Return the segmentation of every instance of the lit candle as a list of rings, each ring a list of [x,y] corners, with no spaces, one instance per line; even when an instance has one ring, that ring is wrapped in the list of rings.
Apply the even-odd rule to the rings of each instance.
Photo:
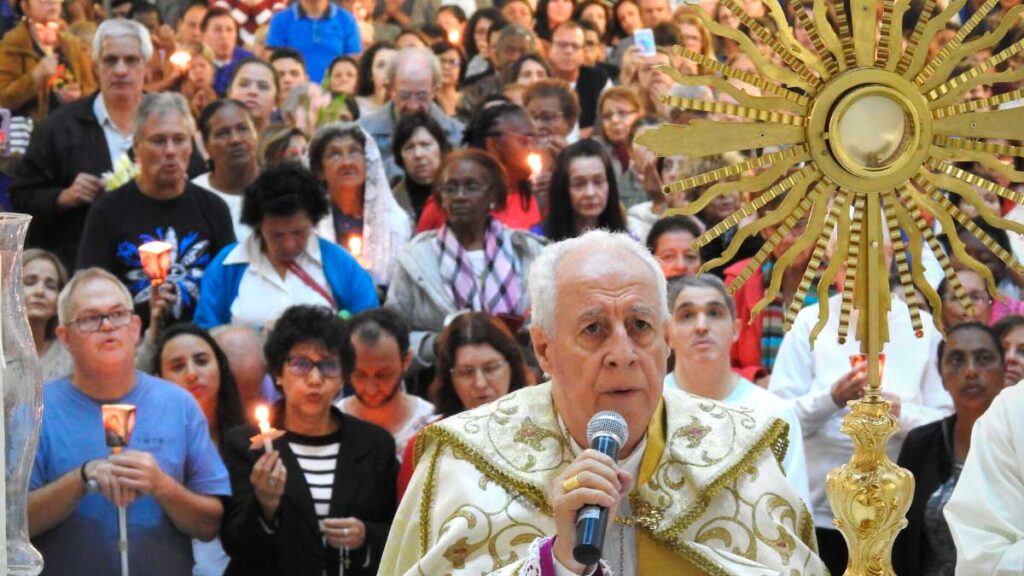
[[[352,256],[358,259],[362,256],[362,239],[359,235],[354,235],[349,238],[347,243],[348,249]]]
[[[175,51],[169,58],[170,62],[179,69],[183,70],[187,68],[191,61],[192,57],[188,52],[182,51]]]
[[[449,43],[457,45],[461,39],[461,34],[459,30],[453,29],[448,32],[448,37]]]
[[[271,433],[274,431],[269,422],[269,408],[265,405],[258,405],[255,411],[255,414],[263,441],[264,449],[266,453],[273,451]]]
[[[353,234],[348,239],[346,243],[347,248],[350,253],[364,269],[370,270],[370,263],[365,256],[363,250],[363,240],[360,234]]]
[[[173,247],[171,244],[163,241],[153,241],[143,244],[138,249],[143,269],[146,274],[150,279],[153,286],[158,286],[166,280],[171,264],[171,254]]]
[[[541,156],[535,152],[527,154],[527,163],[531,171],[531,180],[538,178],[543,168]]]

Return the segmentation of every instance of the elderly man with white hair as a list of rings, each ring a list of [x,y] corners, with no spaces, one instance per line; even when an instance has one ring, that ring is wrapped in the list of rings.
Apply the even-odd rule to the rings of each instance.
[[[450,117],[434,102],[436,93],[441,81],[441,69],[439,60],[430,49],[419,47],[411,47],[400,50],[388,67],[388,83],[390,94],[390,101],[374,113],[359,120],[359,124],[374,138],[385,162],[385,169],[389,179],[402,176],[403,172],[394,159],[391,139],[398,121],[401,117],[423,112],[433,117],[443,128],[448,141],[455,147],[461,144],[464,127],[462,123]]]
[[[516,392],[493,403],[453,417],[425,429],[416,443],[417,468],[392,528],[380,571],[387,574],[642,574],[824,574],[824,567],[816,555],[812,519],[780,468],[786,445],[786,425],[781,421],[663,387],[668,353],[666,287],[657,262],[627,235],[596,231],[546,247],[531,268],[529,282],[533,307],[532,335],[537,358],[552,381]],[[609,508],[602,560],[596,567],[579,564],[573,557],[577,515],[585,504]],[[623,416],[629,431],[618,462],[588,447],[587,424],[596,413],[612,409]]]
[[[139,174],[120,188],[106,194],[96,201],[86,221],[78,253],[77,265],[81,268],[100,267],[115,274],[132,292],[136,312],[146,319],[160,319],[164,313],[175,320],[191,320],[197,301],[203,271],[223,247],[235,241],[231,216],[226,203],[217,195],[190,182],[187,173],[188,160],[192,152],[192,120],[187,103],[180,94],[160,93],[145,96],[134,118],[132,145]],[[139,246],[153,240],[161,240],[171,245],[170,266],[167,277],[157,298],[140,259]]]
[[[33,215],[33,219],[29,232],[28,245],[55,251],[68,269],[73,269],[80,239],[91,206],[104,190],[103,173],[110,173],[122,158],[128,157],[132,146],[133,122],[142,99],[147,64],[153,53],[153,46],[147,29],[137,22],[117,18],[103,21],[94,35],[92,51],[99,87],[95,95],[62,106],[34,130],[26,154],[13,170],[13,183],[10,193],[13,209]],[[205,172],[205,164],[195,150],[189,158],[188,172],[193,177]]]

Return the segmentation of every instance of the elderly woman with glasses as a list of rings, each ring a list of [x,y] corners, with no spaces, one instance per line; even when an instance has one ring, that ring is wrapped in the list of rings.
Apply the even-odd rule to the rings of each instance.
[[[441,166],[434,192],[436,202],[446,214],[446,223],[439,229],[418,234],[400,253],[386,305],[403,315],[411,328],[411,348],[415,355],[414,371],[433,366],[435,359],[434,340],[445,324],[446,317],[458,311],[471,310],[503,317],[514,327],[521,324],[529,303],[526,288],[526,271],[543,246],[542,239],[530,233],[507,228],[491,213],[504,208],[508,192],[504,167],[490,154],[481,150],[467,149],[452,153]]]
[[[230,430],[222,451],[231,478],[232,496],[227,506],[221,537],[231,560],[226,575],[277,576],[338,575],[375,575],[395,511],[398,464],[392,435],[384,429],[341,413],[331,404],[343,386],[342,365],[353,365],[352,349],[344,343],[347,336],[344,321],[326,307],[305,305],[289,308],[277,322],[264,347],[268,370],[284,397],[271,409],[272,443],[268,452],[262,438],[252,441],[260,430],[249,424]]]

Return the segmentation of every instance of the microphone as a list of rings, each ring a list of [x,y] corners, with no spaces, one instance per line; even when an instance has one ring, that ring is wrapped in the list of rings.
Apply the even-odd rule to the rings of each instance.
[[[607,522],[608,511],[605,507],[594,505],[586,505],[579,512],[577,517],[576,542],[573,551],[574,560],[587,566],[596,565],[601,557]],[[588,424],[587,433],[590,448],[607,455],[617,462],[620,449],[628,440],[628,426],[623,417],[615,411],[602,411],[592,417]]]

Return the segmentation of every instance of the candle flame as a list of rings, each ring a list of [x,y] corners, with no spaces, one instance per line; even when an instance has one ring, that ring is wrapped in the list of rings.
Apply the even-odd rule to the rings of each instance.
[[[531,170],[534,175],[539,174],[542,169],[542,160],[539,154],[534,152],[527,155],[527,163]]]
[[[269,418],[269,408],[265,405],[258,405],[255,410],[255,414],[257,421],[261,422],[266,422]]]
[[[451,44],[459,44],[461,39],[461,35],[460,31],[456,30],[450,30],[448,33],[448,39]]]
[[[170,62],[177,67],[182,69],[188,66],[192,58],[191,54],[187,52],[183,51],[177,51],[169,57]]]
[[[348,249],[352,256],[357,257],[361,256],[362,250],[362,238],[359,236],[353,236],[348,239],[347,245]]]

